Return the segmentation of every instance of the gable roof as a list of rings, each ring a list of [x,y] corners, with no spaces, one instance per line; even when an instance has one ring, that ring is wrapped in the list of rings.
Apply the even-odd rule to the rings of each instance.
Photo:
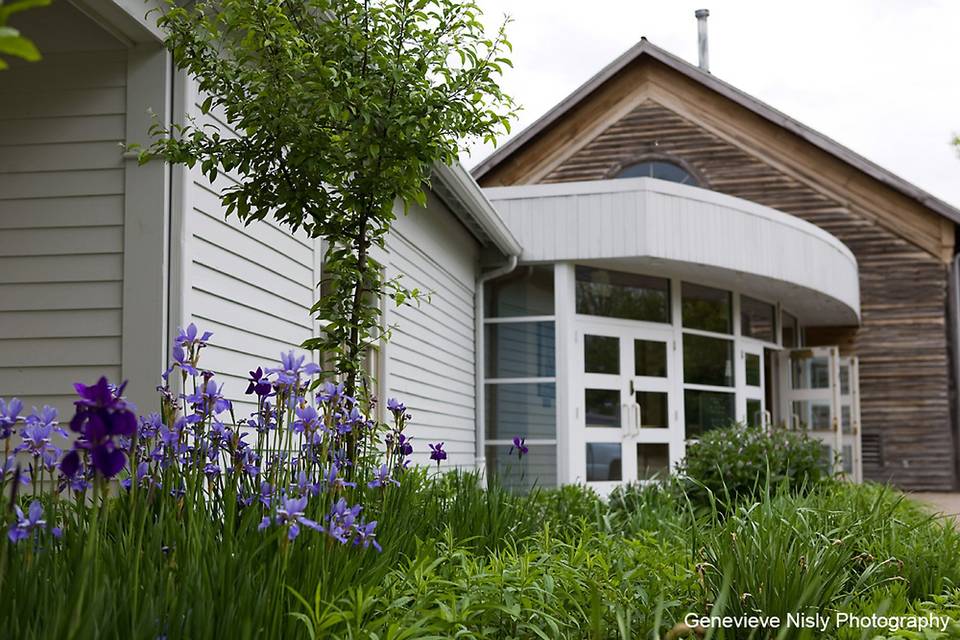
[[[477,165],[472,171],[475,178],[480,179],[516,151],[553,125],[585,98],[637,59],[648,56],[723,96],[759,116],[791,132],[804,140],[955,223],[960,223],[960,210],[833,140],[727,83],[643,39],[613,61],[533,123]]]

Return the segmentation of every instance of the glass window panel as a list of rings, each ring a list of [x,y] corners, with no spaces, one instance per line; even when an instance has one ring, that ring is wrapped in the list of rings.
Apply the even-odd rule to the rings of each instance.
[[[486,353],[485,374],[489,378],[555,377],[555,330],[553,321],[540,322],[497,323],[485,325],[485,349]]]
[[[666,279],[581,266],[576,268],[576,312],[582,314],[669,323],[669,280]]]
[[[781,316],[783,325],[782,330],[782,342],[784,347],[789,348],[794,348],[800,346],[799,341],[799,331],[797,318],[786,312],[782,312]]]
[[[747,385],[757,387],[761,386],[761,376],[760,359],[759,355],[751,353],[745,353],[745,381]]]
[[[689,389],[684,391],[685,425],[687,438],[694,438],[712,429],[729,426],[735,419],[735,394],[730,393],[694,390]]]
[[[620,360],[619,339],[616,337],[585,335],[584,339],[585,373],[620,374]]]
[[[833,472],[834,456],[833,449],[830,445],[824,444],[821,447],[821,454],[820,467],[824,472],[829,474]]]
[[[640,391],[635,394],[637,403],[640,407],[641,411],[641,427],[646,428],[667,428],[669,424],[668,394],[664,392],[654,392]]]
[[[619,390],[595,389],[585,389],[585,421],[587,427],[598,427],[621,428],[621,403]]]
[[[486,463],[488,477],[493,478],[503,486],[512,490],[527,491],[533,488],[551,488],[557,486],[557,460],[556,445],[527,444],[529,451],[522,459],[518,458],[516,450],[510,453],[510,445],[486,445]]]
[[[853,474],[853,459],[852,461],[853,454],[852,445],[843,445],[842,450],[842,468],[844,473],[851,475]]]
[[[622,460],[621,443],[586,443],[587,471],[587,481],[622,481]]]
[[[747,424],[752,427],[761,427],[763,422],[762,415],[762,405],[760,400],[754,399],[748,399],[746,403],[747,409]]]
[[[684,184],[697,185],[697,180],[684,168],[674,163],[660,160],[651,160],[629,165],[624,168],[617,174],[615,178],[650,177]]]
[[[699,384],[717,386],[734,386],[733,359],[733,341],[718,338],[689,334],[683,334],[683,342],[684,382],[691,384]]]
[[[841,427],[843,433],[848,434],[852,432],[851,425],[851,407],[848,405],[841,405]]]
[[[775,306],[747,296],[741,296],[740,300],[741,318],[741,335],[769,342],[775,342]]]
[[[792,408],[793,413],[799,420],[801,428],[816,431],[831,431],[830,404],[830,400],[807,400],[803,401],[793,401]]]
[[[793,389],[829,389],[829,358],[825,356],[813,356],[806,352],[791,353],[790,359],[791,385]]]
[[[841,395],[849,395],[850,393],[849,377],[850,371],[848,365],[840,365],[839,369],[840,387],[840,391]]]
[[[634,340],[635,375],[639,376],[660,377],[667,377],[668,373],[667,364],[667,344],[661,341],[639,340]]]
[[[637,480],[648,480],[656,478],[663,478],[669,475],[670,466],[669,463],[669,445],[658,443],[639,443],[636,445],[637,451]]]
[[[485,283],[484,304],[485,302],[485,317],[504,317],[554,314],[554,278],[552,265],[528,265],[519,267],[510,273]]]
[[[727,334],[732,333],[732,296],[730,292],[685,282],[682,285],[682,323],[684,327]]]
[[[487,384],[485,388],[485,426],[487,439],[511,440],[515,435],[528,438],[551,439],[556,438],[556,389],[554,383],[519,383],[515,384]]]

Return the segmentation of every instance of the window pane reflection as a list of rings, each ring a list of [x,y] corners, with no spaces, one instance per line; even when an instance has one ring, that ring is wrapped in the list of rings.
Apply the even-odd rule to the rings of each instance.
[[[587,481],[622,481],[622,460],[621,445],[617,443],[586,443],[587,471]]]
[[[621,424],[621,403],[619,390],[595,389],[585,389],[585,409],[586,427],[593,427],[619,428]]]
[[[669,280],[666,279],[581,266],[576,266],[576,312],[582,314],[666,323],[670,321],[669,308]]]
[[[684,393],[685,425],[687,438],[697,437],[709,430],[729,426],[735,419],[735,394],[729,393],[693,390],[687,389]]]
[[[775,306],[746,296],[740,296],[741,320],[741,335],[769,342],[775,342]]]
[[[584,339],[585,373],[616,374],[620,373],[620,362],[619,341],[617,337],[585,335]]]
[[[668,373],[667,366],[667,344],[661,341],[639,340],[634,340],[635,375],[639,376],[660,377],[667,377]]]
[[[554,314],[554,278],[552,265],[520,266],[511,273],[487,282],[484,297],[485,317],[504,317]]]
[[[717,386],[733,386],[734,382],[733,367],[733,341],[691,334],[683,334],[683,341],[684,383]]]
[[[732,333],[732,296],[730,292],[685,282],[682,285],[682,327],[722,333]]]
[[[638,480],[648,480],[656,478],[663,478],[669,474],[669,445],[657,443],[638,443],[636,447],[637,449],[637,468]]]
[[[555,383],[487,384],[485,388],[485,426],[487,438],[508,440],[516,436],[531,438],[550,439],[556,438],[556,390]]]
[[[508,378],[551,377],[555,376],[555,330],[553,321],[543,322],[516,322],[489,324],[485,325],[486,377],[491,378]]]

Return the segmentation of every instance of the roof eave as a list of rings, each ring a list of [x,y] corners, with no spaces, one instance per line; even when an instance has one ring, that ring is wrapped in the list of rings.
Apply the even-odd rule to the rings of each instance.
[[[644,38],[586,82],[531,125],[472,169],[473,177],[480,179],[511,154],[549,127],[565,113],[630,63],[642,55],[646,55],[718,93],[756,114],[791,132],[811,144],[832,155],[876,180],[954,222],[960,224],[960,210],[916,186],[877,164],[761,101],[674,55],[652,44]]]

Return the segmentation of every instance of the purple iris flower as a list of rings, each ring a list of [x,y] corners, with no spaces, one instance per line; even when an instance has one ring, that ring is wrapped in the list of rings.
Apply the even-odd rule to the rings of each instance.
[[[269,370],[268,373],[277,373],[277,382],[287,385],[294,385],[299,384],[299,380],[301,376],[310,376],[315,375],[321,371],[320,367],[313,363],[304,363],[306,356],[302,354],[298,356],[292,350],[286,353],[280,353],[281,367]]]
[[[308,495],[315,496],[319,494],[320,490],[320,483],[311,482],[306,472],[302,470],[298,474],[296,486],[301,495]]]
[[[138,464],[136,472],[136,478],[138,486],[143,486],[144,482],[143,481],[148,475],[150,470],[148,462],[145,461]],[[128,477],[121,481],[121,486],[125,489],[130,490],[133,482],[132,478]]]
[[[178,335],[174,342],[179,345],[190,346],[196,344],[204,347],[212,336],[212,332],[206,331],[198,338],[199,332],[194,323],[190,323],[185,330],[181,328],[178,331]]]
[[[327,533],[336,540],[342,543],[347,543],[353,532],[355,521],[363,507],[358,504],[348,508],[345,498],[340,498],[333,506],[327,518],[328,525],[327,529]]]
[[[336,404],[346,397],[344,393],[344,384],[342,383],[336,385],[331,382],[325,382],[322,386],[321,390],[317,395],[317,399],[322,403],[329,403]]]
[[[14,453],[27,452],[35,458],[41,459],[45,467],[49,470],[53,469],[62,452],[60,448],[53,444],[52,437],[55,432],[66,437],[66,432],[53,424],[35,422],[26,424],[21,431],[21,444],[14,449]]]
[[[248,387],[245,393],[248,395],[255,394],[260,397],[265,397],[271,394],[272,386],[271,382],[266,378],[262,367],[258,367],[255,371],[249,371],[250,377],[248,381]]]
[[[323,427],[321,419],[315,408],[311,404],[304,407],[297,407],[296,412],[297,419],[292,426],[294,432],[304,434],[312,434]]]
[[[126,383],[117,388],[112,387],[104,376],[96,384],[89,386],[76,382],[74,386],[81,399],[75,401],[76,411],[69,428],[80,435],[73,448],[62,460],[61,469],[66,476],[73,477],[80,468],[79,450],[89,451],[92,467],[103,476],[109,478],[115,476],[126,464],[125,454],[113,438],[131,437],[136,433],[137,419],[121,395]]]
[[[22,409],[22,402],[17,398],[13,398],[7,404],[0,398],[0,439],[5,439],[11,436],[19,414]]]
[[[339,474],[339,465],[335,462],[331,464],[330,469],[325,478],[325,482],[328,489],[335,492],[348,487],[352,488],[356,487],[356,483],[345,481]]]
[[[178,367],[184,372],[192,376],[196,376],[200,375],[199,371],[194,367],[193,363],[189,359],[183,347],[179,342],[173,345],[171,352],[173,363],[167,373],[168,376],[174,367]]]
[[[386,464],[383,464],[375,474],[374,479],[368,483],[368,487],[373,488],[385,487],[389,484],[400,485],[398,481],[390,477],[390,471]]]
[[[429,444],[431,451],[430,455],[430,459],[436,461],[439,468],[441,461],[447,459],[447,452],[443,450],[444,442],[433,444]]]
[[[43,506],[39,501],[35,500],[29,505],[27,515],[24,514],[19,506],[14,506],[15,510],[17,521],[8,531],[8,537],[11,542],[16,543],[28,537],[36,530],[42,530],[46,529],[47,524],[43,517]],[[50,530],[54,537],[59,538],[62,532],[59,527],[54,527]]]
[[[520,436],[513,436],[513,444],[509,450],[508,455],[512,455],[515,448],[518,453],[518,459],[520,459],[529,452],[529,448],[525,444],[525,438],[521,438]]]
[[[215,380],[211,378],[204,384],[199,387],[195,393],[186,396],[186,400],[198,411],[194,415],[188,416],[187,421],[193,423],[202,421],[205,417],[221,413],[230,409],[231,403],[222,394],[222,385],[217,385]]]
[[[378,552],[382,552],[382,548],[376,539],[375,529],[377,525],[377,521],[373,521],[364,524],[362,521],[354,525],[354,530],[355,534],[354,541],[355,546],[360,545],[365,549],[372,545]]]
[[[393,415],[394,419],[398,422],[407,417],[406,412],[407,408],[403,403],[394,398],[389,398],[387,402],[387,408]]]
[[[305,517],[305,512],[308,502],[308,498],[304,496],[300,498],[284,498],[281,506],[277,510],[275,522],[278,526],[288,526],[288,539],[293,540],[297,538],[300,532],[300,524],[323,533],[323,527],[315,521]],[[258,528],[262,531],[271,525],[271,519],[265,515]]]

